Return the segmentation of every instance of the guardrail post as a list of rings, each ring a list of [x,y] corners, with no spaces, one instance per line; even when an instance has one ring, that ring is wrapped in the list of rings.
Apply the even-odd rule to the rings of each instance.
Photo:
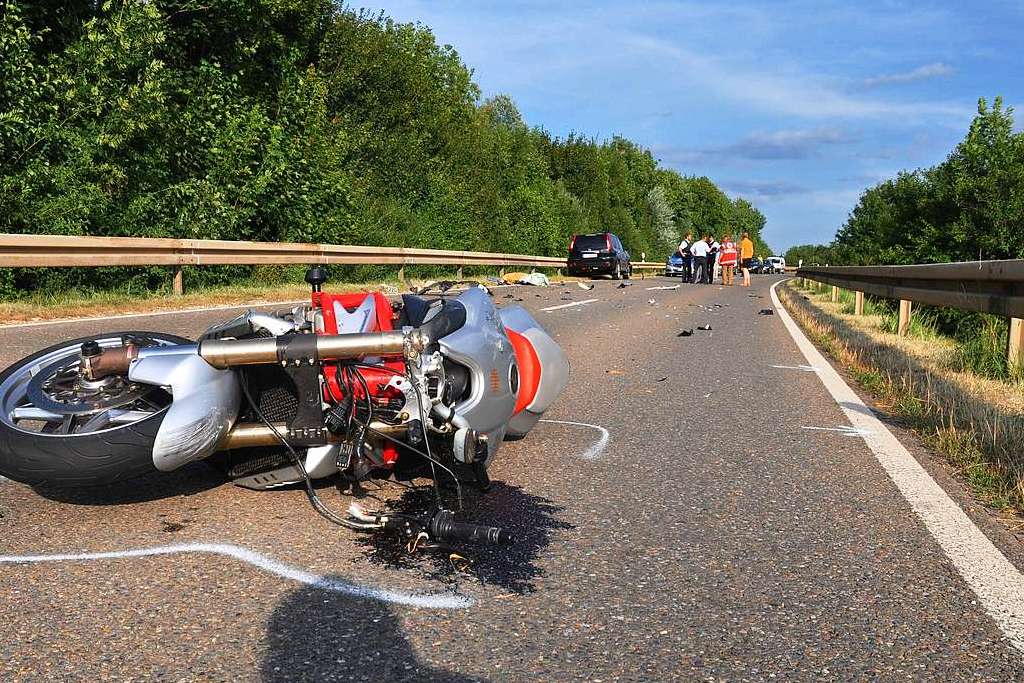
[[[174,295],[180,296],[184,294],[183,281],[183,266],[175,266],[173,274],[173,282],[172,286]]]
[[[398,271],[398,278],[400,282],[404,285],[406,284],[405,271],[405,264],[403,263],[400,267]]]
[[[1010,318],[1008,345],[1008,364],[1011,370],[1019,370],[1024,369],[1024,319],[1016,318]]]
[[[831,293],[831,302],[838,302],[839,298],[839,288],[836,286],[832,286]]]
[[[855,298],[854,315],[858,316],[862,316],[864,311],[864,292],[856,291],[855,294]]]
[[[900,300],[898,324],[897,332],[898,336],[907,336],[910,321],[912,302],[908,300]]]
[[[463,267],[464,266],[459,266],[457,270],[457,280],[460,281],[464,280]]]

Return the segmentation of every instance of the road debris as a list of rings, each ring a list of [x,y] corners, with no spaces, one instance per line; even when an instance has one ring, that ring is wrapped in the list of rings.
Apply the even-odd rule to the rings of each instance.
[[[648,304],[653,305],[656,303],[656,300],[652,298],[648,300]]]
[[[656,380],[656,382],[663,382],[667,380],[669,378],[666,376],[664,377],[659,378],[661,379]]]
[[[550,286],[550,282],[547,276],[542,273],[533,272],[517,279],[514,283],[518,284],[534,286],[546,287]]]
[[[689,330],[684,330],[680,332],[675,336],[679,337],[688,337],[693,335],[694,331],[693,329],[687,329]]]
[[[761,309],[758,314],[759,315],[774,315],[774,310],[769,308],[765,308],[767,309]]]
[[[621,282],[617,287],[618,289],[622,289],[631,286],[632,283],[628,282]]]
[[[616,369],[608,369],[610,370],[606,370],[606,374],[613,375],[623,375],[626,373],[622,370]]]
[[[704,331],[711,331],[713,327],[709,324],[705,324],[707,325],[702,325],[697,327],[696,329]]]
[[[594,284],[589,284],[582,282],[577,282],[577,286],[582,289],[585,290],[593,290],[595,286]]]

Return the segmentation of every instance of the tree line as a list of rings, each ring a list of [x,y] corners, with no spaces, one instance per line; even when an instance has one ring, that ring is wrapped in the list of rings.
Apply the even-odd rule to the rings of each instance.
[[[429,28],[319,0],[226,0],[29,2],[13,0],[0,7],[0,232],[321,242],[564,255],[571,234],[607,230],[617,233],[631,252],[661,259],[686,232],[750,232],[763,251],[764,216],[746,200],[730,198],[710,180],[660,167],[650,151],[621,136],[602,141],[574,133],[562,139],[525,122],[511,97],[484,98],[455,49],[438,43]],[[104,287],[131,281],[150,288],[166,281],[161,269],[0,270],[0,297],[44,287]],[[210,268],[201,278],[236,278],[246,268]]]
[[[965,137],[942,162],[934,167],[903,172],[866,190],[829,245],[797,245],[786,252],[787,262],[795,263],[802,258],[805,264],[886,265],[1023,258],[1024,252],[1024,133],[1014,131],[1013,109],[1004,106],[1001,98],[996,98],[991,106],[983,99]]]

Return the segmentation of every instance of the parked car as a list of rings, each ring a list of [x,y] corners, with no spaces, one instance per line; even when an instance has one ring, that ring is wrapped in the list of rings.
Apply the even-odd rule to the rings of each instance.
[[[754,274],[758,274],[762,272],[763,265],[763,261],[756,257],[750,259],[748,268],[750,273]]]
[[[765,258],[765,265],[763,268],[764,272],[775,273],[785,273],[786,263],[784,257],[773,256]]]
[[[664,275],[668,277],[672,277],[676,276],[683,277],[685,273],[684,258],[676,251],[669,255],[670,256],[666,259]]]
[[[630,256],[617,236],[612,233],[597,233],[582,235],[574,235],[570,243],[567,265],[569,275],[611,275],[613,279],[629,279],[631,275],[631,267]]]

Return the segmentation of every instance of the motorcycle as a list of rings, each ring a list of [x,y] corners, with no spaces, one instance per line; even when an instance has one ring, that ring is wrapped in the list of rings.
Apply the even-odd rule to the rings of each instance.
[[[354,503],[343,516],[326,508],[311,481],[339,475],[356,486],[369,479],[409,479],[429,470],[436,488],[441,480],[453,482],[461,508],[461,483],[468,481],[486,490],[490,484],[487,471],[504,439],[524,438],[567,385],[570,367],[562,349],[524,308],[514,305],[496,308],[487,289],[475,284],[456,296],[448,296],[455,283],[440,283],[392,302],[382,294],[328,294],[321,289],[327,278],[326,269],[314,266],[305,273],[312,290],[310,303],[270,314],[251,311],[208,329],[196,342],[159,332],[118,332],[64,342],[32,354],[0,373],[0,475],[31,485],[86,486],[109,484],[156,471],[169,472],[202,459],[220,466],[234,484],[256,490],[303,483],[313,508],[333,522],[358,531],[396,530],[409,538],[504,543],[513,540],[504,529],[459,522],[452,511],[439,507],[418,516],[366,512]]]

